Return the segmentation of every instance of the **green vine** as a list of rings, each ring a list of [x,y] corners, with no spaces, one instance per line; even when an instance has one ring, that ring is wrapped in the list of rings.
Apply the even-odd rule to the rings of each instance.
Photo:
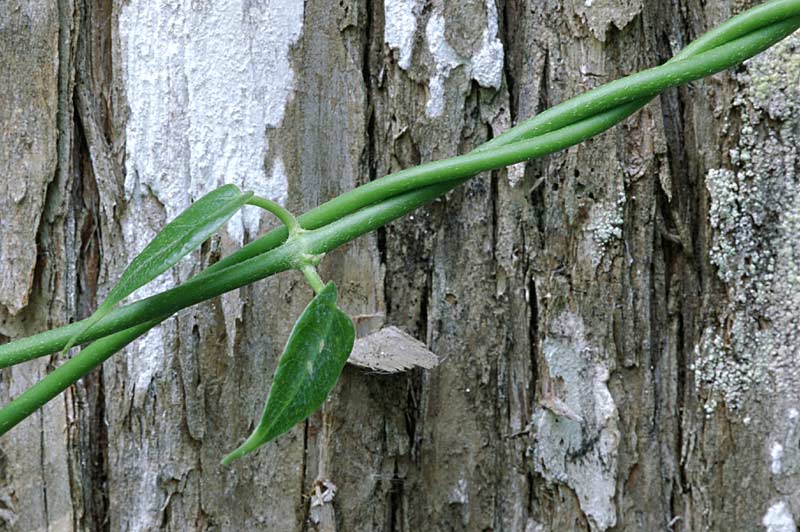
[[[0,367],[7,367],[80,344],[92,343],[0,410],[0,436],[101,363],[178,310],[289,269],[299,269],[317,294],[296,323],[280,360],[260,423],[246,443],[226,458],[226,464],[285,432],[316,410],[333,387],[352,349],[354,333],[351,321],[336,306],[336,286],[323,283],[315,268],[324,254],[428,203],[479,173],[530,160],[570,147],[602,132],[630,116],[664,90],[725,70],[767,49],[800,27],[800,0],[775,0],[740,14],[696,40],[666,64],[617,80],[575,97],[528,120],[467,154],[406,169],[358,187],[296,218],[274,201],[253,196],[228,185],[203,197],[167,226],[130,265],[103,304],[88,319],[0,346]],[[244,205],[254,205],[275,214],[284,224],[203,271],[178,287],[121,307],[122,300],[195,249]]]

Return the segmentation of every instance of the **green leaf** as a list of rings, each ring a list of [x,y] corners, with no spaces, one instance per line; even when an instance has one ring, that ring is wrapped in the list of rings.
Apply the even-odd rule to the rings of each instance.
[[[105,300],[86,321],[86,325],[68,341],[63,351],[68,351],[80,337],[112,310],[122,300],[172,267],[182,258],[198,247],[218,229],[229,220],[231,216],[253,196],[252,192],[242,193],[235,185],[224,185],[203,196],[164,227],[136,258],[131,262]]]
[[[337,293],[335,285],[331,282],[311,301],[295,324],[279,362],[259,425],[242,445],[223,459],[224,466],[253,451],[262,445],[291,429],[294,425],[304,420],[321,406],[333,388],[353,348],[355,333],[353,324],[349,317],[336,306]]]

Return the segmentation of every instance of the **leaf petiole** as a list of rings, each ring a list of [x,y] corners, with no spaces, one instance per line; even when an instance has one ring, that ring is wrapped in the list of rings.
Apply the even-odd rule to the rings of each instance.
[[[313,289],[315,294],[319,295],[323,291],[325,287],[325,283],[324,283],[313,265],[309,264],[306,264],[299,269],[304,275],[306,279]]]
[[[275,215],[288,229],[290,238],[304,231],[297,219],[292,213],[276,202],[268,199],[257,196],[252,196],[247,202],[247,204],[259,207]]]
[[[323,254],[385,224],[442,195],[481,172],[532,159],[572,146],[609,128],[629,116],[663,90],[732,67],[775,43],[800,28],[800,0],[775,0],[741,14],[692,43],[666,64],[603,85],[536,115],[467,154],[408,168],[369,182],[335,198],[297,218],[279,204],[228,185],[206,195],[170,223],[128,268],[99,309],[89,319],[0,346],[0,368],[94,339],[94,343],[0,411],[0,435],[87,372],[160,321],[180,309],[284,270],[301,270],[317,295],[296,325],[278,368],[259,429],[226,462],[283,433],[318,407],[334,384],[352,346],[352,322],[337,308],[335,286],[325,287],[315,268]],[[203,242],[244,204],[256,205],[276,215],[284,224],[215,264],[179,286],[120,308],[121,300],[168,269]]]

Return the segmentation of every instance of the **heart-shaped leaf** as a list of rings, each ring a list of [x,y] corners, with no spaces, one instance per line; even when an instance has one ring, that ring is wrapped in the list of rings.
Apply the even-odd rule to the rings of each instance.
[[[176,264],[179,260],[198,247],[226,222],[240,208],[254,195],[251,191],[243,193],[234,185],[229,184],[218,188],[203,196],[164,227],[126,269],[105,300],[89,318],[83,328],[71,338],[65,347],[64,352],[70,349],[78,339],[82,335],[107,314],[122,300],[139,288],[145,285]]]
[[[353,347],[355,334],[354,326],[349,317],[336,306],[337,294],[335,285],[331,282],[311,301],[295,324],[279,361],[259,425],[242,445],[223,459],[225,465],[253,451],[265,443],[288,431],[296,424],[306,419],[322,405],[337,381]]]

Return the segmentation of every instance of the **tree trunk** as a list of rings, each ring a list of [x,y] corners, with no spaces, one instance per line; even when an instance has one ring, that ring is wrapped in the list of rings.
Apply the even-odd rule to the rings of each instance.
[[[321,276],[337,281],[345,310],[368,329],[393,324],[423,341],[444,360],[435,370],[381,376],[349,366],[323,410],[256,454],[223,468],[218,461],[248,434],[261,411],[280,349],[311,292],[298,274],[283,274],[180,312],[0,439],[0,520],[3,530],[304,530],[379,531],[744,530],[795,531],[800,509],[800,170],[800,33],[743,66],[667,93],[608,133],[548,158],[479,176],[427,207],[326,257]],[[224,183],[234,183],[301,212],[367,181],[414,164],[465,152],[527,117],[601,83],[662,63],[697,36],[754,2],[726,0],[549,0],[166,1],[8,0],[0,4],[0,226],[0,334],[11,340],[89,315],[128,263],[165,223],[202,194]],[[148,295],[175,285],[278,223],[250,207],[200,250],[136,296]],[[0,397],[5,403],[62,361],[57,355],[3,370]]]

